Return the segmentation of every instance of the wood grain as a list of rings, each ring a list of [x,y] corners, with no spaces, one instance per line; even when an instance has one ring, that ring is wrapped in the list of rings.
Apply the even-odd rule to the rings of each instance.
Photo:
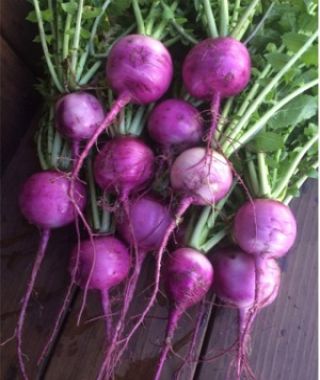
[[[29,11],[33,9],[32,4],[25,0],[1,0],[1,16],[0,29],[1,35],[11,49],[14,52],[21,62],[24,62],[25,66],[33,73],[40,73],[41,71],[40,65],[41,49],[40,44],[32,42],[37,33],[37,25],[29,22],[25,20],[26,16],[28,15]]]
[[[318,200],[317,181],[311,180],[306,184],[302,197],[291,204],[298,221],[299,233],[295,246],[281,264],[283,270],[280,294],[274,303],[261,311],[256,320],[252,336],[252,352],[250,362],[258,380],[299,380],[304,379],[317,380],[317,340],[316,335],[317,327],[317,290],[318,278],[317,265],[318,261],[317,256],[318,248],[317,241],[318,222],[317,218]],[[207,351],[212,350],[216,352],[231,345],[236,338],[237,330],[237,314],[235,310],[221,308],[214,316],[213,327],[210,333]],[[229,354],[208,364],[199,365],[196,380],[205,380],[213,378],[217,380],[225,380],[228,366],[233,356],[231,352]]]
[[[0,57],[1,73],[0,101],[1,103],[1,129],[2,145],[1,154],[2,158],[1,173],[3,173],[19,145],[23,136],[29,128],[35,111],[39,104],[39,96],[33,87],[35,83],[35,78],[33,74],[13,51],[4,38],[0,35],[0,49],[1,53]]]
[[[38,243],[39,235],[37,228],[28,224],[20,213],[18,206],[18,196],[21,185],[28,176],[39,169],[34,152],[33,138],[34,128],[32,128],[22,142],[14,158],[8,167],[3,177],[2,186],[2,204],[1,267],[1,341],[7,338],[14,332],[20,307],[20,303],[26,288]],[[36,362],[57,314],[68,280],[67,270],[68,266],[68,254],[74,242],[69,228],[53,232],[42,267],[40,271],[29,307],[23,336],[24,340],[23,351],[28,356],[27,369],[31,379],[36,379],[41,372],[36,366]],[[21,379],[17,369],[16,346],[14,340],[1,348],[1,380],[7,380]]]

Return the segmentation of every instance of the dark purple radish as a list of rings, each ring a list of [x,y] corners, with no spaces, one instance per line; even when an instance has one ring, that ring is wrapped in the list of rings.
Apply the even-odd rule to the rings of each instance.
[[[105,113],[101,104],[96,97],[86,92],[76,92],[67,94],[60,98],[56,104],[55,111],[55,125],[61,134],[67,138],[72,142],[73,159],[77,158],[79,151],[79,145],[80,141],[87,140],[91,138],[96,130],[103,121]]]
[[[129,103],[139,104],[141,105],[150,103],[160,99],[169,88],[173,74],[173,63],[169,51],[160,41],[149,36],[134,34],[120,38],[113,46],[108,56],[106,68],[106,79],[112,90],[114,90],[119,96],[112,106],[109,112],[88,142],[76,163],[72,173],[72,178],[77,178],[84,161],[90,150],[96,142],[100,134],[108,128],[122,109]]]
[[[245,203],[238,211],[234,219],[233,236],[239,246],[248,253],[258,256],[264,256],[275,258],[279,258],[287,253],[294,243],[296,237],[297,229],[296,220],[292,212],[288,206],[278,201],[269,199],[256,199],[250,202]]]
[[[244,252],[240,248],[234,247],[222,249],[215,252],[212,261],[215,273],[215,279],[213,288],[218,297],[229,305],[237,307],[239,312],[239,339],[236,366],[237,379],[240,380],[243,370],[251,368],[247,363],[249,334],[254,320],[259,310],[265,307],[273,302],[277,296],[280,284],[280,278],[281,274],[277,262],[273,259],[264,259],[258,260],[253,256]]]
[[[160,380],[162,369],[171,346],[173,337],[179,321],[181,317],[186,311],[190,307],[200,302],[205,296],[212,285],[214,274],[212,265],[205,255],[191,248],[180,248],[170,254],[168,259],[165,263],[164,268],[164,281],[166,292],[170,301],[170,309],[165,339],[163,345],[154,380]]]
[[[182,217],[191,204],[201,205],[211,205],[223,198],[230,189],[232,182],[232,173],[230,165],[224,157],[218,153],[212,150],[206,151],[206,149],[201,147],[197,147],[188,149],[179,155],[173,163],[170,174],[171,184],[173,188],[180,196],[180,200],[173,219],[167,228],[156,256],[156,265],[154,287],[149,301],[138,320],[126,337],[126,345],[135,332],[143,322],[147,314],[155,302],[159,287],[162,258],[170,237],[172,233],[181,221]]]
[[[135,237],[139,250],[142,254],[159,249],[165,232],[172,219],[168,207],[154,197],[149,195],[138,198],[131,203],[129,213],[130,222],[132,226]],[[132,238],[128,219],[126,216],[119,213],[117,219],[117,230],[121,236],[127,243],[132,244]]]
[[[162,146],[164,152],[168,154],[173,150],[178,152],[200,143],[203,135],[203,121],[198,110],[189,103],[183,100],[175,99],[168,99],[158,104],[152,111],[149,117],[147,127],[151,138]]]
[[[183,64],[183,81],[186,88],[191,95],[199,99],[211,101],[211,106],[212,120],[209,135],[209,142],[211,143],[212,137],[218,123],[221,99],[237,95],[246,87],[250,79],[251,73],[251,62],[250,55],[244,44],[231,37],[221,37],[217,38],[209,38],[199,43],[190,50]]]
[[[36,225],[40,230],[41,236],[38,250],[32,270],[31,277],[26,293],[22,301],[22,304],[17,325],[18,359],[23,378],[28,379],[24,363],[22,349],[22,332],[27,308],[34,284],[44,256],[49,238],[51,229],[62,227],[69,224],[75,220],[76,216],[75,210],[68,194],[70,185],[70,181],[64,173],[60,173],[56,171],[50,170],[37,173],[28,178],[24,184],[20,193],[19,200],[20,209],[25,218],[32,224]],[[75,185],[75,202],[80,210],[84,209],[86,202],[86,192],[84,186],[76,180]]]
[[[130,267],[130,256],[127,247],[118,239],[112,236],[104,236],[100,237],[94,237],[93,242],[89,240],[81,242],[80,247],[76,246],[72,253],[70,268],[71,273],[74,267],[78,267],[76,281],[84,290],[88,281],[88,288],[92,290],[99,290],[101,294],[101,298],[106,324],[106,345],[110,340],[113,334],[112,327],[112,321],[110,304],[109,299],[109,293],[112,288],[118,285],[125,280],[129,273]]]
[[[140,190],[148,184],[152,178],[154,173],[154,155],[151,149],[138,138],[129,136],[122,136],[111,140],[106,143],[103,148],[96,157],[94,164],[94,173],[95,179],[100,188],[108,192],[112,192],[118,194],[120,201],[126,201],[132,192]]]
[[[105,357],[105,361],[101,369],[101,374],[108,365],[112,355],[113,360],[120,360],[119,354],[114,351],[114,346],[122,333],[126,316],[133,298],[142,265],[147,253],[156,250],[160,247],[164,234],[171,221],[171,216],[166,206],[152,196],[145,196],[135,200],[130,204],[129,215],[120,210],[117,216],[117,230],[123,239],[130,245],[134,245],[132,236],[134,236],[134,240],[138,250],[138,254],[137,261],[132,274],[126,288],[121,315],[119,320],[114,330],[113,338]]]

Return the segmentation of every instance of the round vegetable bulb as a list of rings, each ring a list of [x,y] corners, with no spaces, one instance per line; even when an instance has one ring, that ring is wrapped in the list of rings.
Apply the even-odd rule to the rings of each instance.
[[[153,140],[159,143],[167,150],[171,149],[173,147],[181,149],[185,149],[200,142],[203,135],[203,121],[198,110],[189,103],[183,100],[175,99],[168,99],[158,104],[152,111],[148,120],[148,131]]]
[[[70,93],[60,98],[56,104],[55,113],[55,125],[62,135],[74,141],[85,140],[91,138],[96,130],[104,119],[104,111],[102,105],[96,97],[86,92],[73,92],[75,93]]]
[[[194,204],[203,205],[214,204],[225,196],[228,192],[232,183],[232,171],[228,162],[221,154],[213,150],[207,152],[205,148],[201,147],[195,147],[184,151],[177,157],[172,166],[170,176],[172,187],[180,192],[192,197]]]
[[[111,88],[119,94],[128,94],[132,102],[138,104],[147,104],[157,100],[168,90],[173,76],[173,65],[170,53],[164,45],[158,40],[148,36],[135,34],[126,36],[118,40],[113,46],[108,56],[106,70],[106,76]]]
[[[296,237],[297,230],[296,219],[288,206],[278,201],[269,199],[256,199],[252,202],[248,200],[238,211],[234,220],[233,235],[238,245],[245,251],[251,254],[258,255],[262,255],[276,258],[285,255],[293,245]]]
[[[211,100],[214,93],[219,93],[222,98],[234,96],[240,93],[247,85],[250,79],[251,73],[251,61],[249,53],[244,44],[237,40],[231,37],[221,37],[219,38],[209,38],[199,43],[192,48],[185,59],[183,66],[183,81],[189,93],[196,98]]]

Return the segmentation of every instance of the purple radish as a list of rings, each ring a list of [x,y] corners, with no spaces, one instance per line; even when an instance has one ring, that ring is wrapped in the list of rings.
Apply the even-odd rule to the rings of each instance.
[[[229,247],[231,248],[220,249],[214,253],[212,261],[215,273],[214,290],[218,297],[229,305],[237,307],[239,312],[239,337],[238,350],[236,364],[237,379],[240,379],[241,373],[245,368],[250,371],[247,361],[247,355],[249,335],[254,320],[259,310],[273,302],[277,296],[280,284],[280,270],[277,262],[273,259],[262,259],[258,260],[253,256],[244,252],[239,247]]]
[[[73,179],[77,178],[84,161],[90,150],[96,142],[100,134],[108,128],[122,109],[129,103],[140,104],[147,104],[160,99],[169,88],[173,74],[173,63],[169,51],[160,41],[148,36],[135,34],[123,37],[114,44],[108,56],[106,68],[106,79],[111,88],[118,94],[118,98],[114,103],[106,116],[86,145],[75,165],[72,174]]]
[[[134,235],[134,240],[138,250],[137,261],[133,272],[127,285],[121,316],[114,330],[113,339],[106,354],[105,363],[101,369],[101,374],[108,364],[111,356],[118,361],[120,360],[118,353],[114,352],[114,347],[123,329],[126,316],[132,300],[143,262],[148,252],[157,250],[160,246],[165,232],[171,221],[171,216],[166,206],[152,196],[145,196],[135,200],[130,204],[129,215],[121,209],[117,216],[117,230],[124,240],[130,245],[134,245],[132,235]]]
[[[190,307],[200,302],[205,296],[212,285],[214,274],[212,265],[205,255],[191,248],[180,248],[173,252],[169,257],[164,266],[164,279],[166,292],[171,303],[169,317],[166,332],[165,340],[163,345],[154,380],[160,380],[162,369],[171,346],[173,337],[179,321],[181,317],[186,311]]]
[[[17,326],[18,355],[20,368],[24,379],[28,379],[24,363],[22,349],[22,332],[27,308],[37,275],[41,265],[46,249],[51,229],[62,227],[74,221],[76,217],[75,209],[69,197],[68,193],[70,185],[70,181],[64,173],[51,170],[35,173],[27,179],[22,188],[19,198],[20,209],[25,218],[31,223],[37,226],[41,232],[40,242],[36,258],[32,270],[31,279],[27,287],[26,293],[23,299],[18,321]],[[84,187],[79,181],[75,181],[75,202],[80,210],[84,209],[86,202],[86,192]]]
[[[211,101],[211,106],[212,120],[209,135],[209,142],[211,142],[212,136],[218,124],[219,114],[221,99],[237,95],[246,87],[250,79],[251,73],[251,62],[250,55],[244,44],[231,37],[220,37],[218,38],[209,38],[199,43],[190,50],[183,64],[183,81],[186,88],[191,95],[199,99]]]
[[[168,208],[154,197],[150,195],[135,199],[130,206],[129,216],[135,237],[139,250],[142,254],[159,249],[165,232],[172,219]],[[130,244],[132,241],[131,233],[127,217],[124,215],[118,215],[117,230],[125,241]]]
[[[231,168],[227,160],[220,154],[212,149],[209,153],[203,147],[196,147],[187,150],[180,154],[173,163],[170,174],[171,184],[174,190],[187,197],[192,197],[192,204],[203,205],[214,204],[225,196],[228,192],[231,186],[233,177]]]
[[[200,143],[203,135],[203,121],[197,109],[187,102],[183,100],[175,99],[168,99],[158,104],[152,111],[148,120],[148,131],[152,139],[161,145],[165,153],[169,153],[173,149],[179,152],[185,149]]]
[[[77,158],[79,150],[79,145],[80,141],[86,140],[90,139],[103,120],[105,113],[101,104],[96,97],[86,92],[76,92],[67,94],[60,98],[56,104],[55,111],[55,125],[56,127],[62,135],[71,140],[73,149],[73,159]]]
[[[275,258],[279,258],[287,253],[294,243],[296,237],[297,229],[296,220],[292,212],[288,206],[278,201],[269,199],[256,199],[251,202],[245,203],[238,211],[234,220],[233,235],[238,245],[245,251],[250,254]]]
[[[151,180],[154,173],[154,155],[151,149],[138,138],[129,136],[121,136],[107,142],[96,157],[94,164],[94,173],[95,179],[100,188],[109,192],[117,193],[121,202],[127,202],[129,196],[133,191],[137,191],[143,188]]]
[[[155,284],[150,298],[138,320],[126,337],[124,347],[126,347],[129,341],[135,332],[143,322],[147,314],[155,302],[159,287],[162,258],[170,237],[172,233],[180,222],[182,217],[191,204],[202,205],[211,205],[223,198],[230,189],[232,182],[232,172],[230,165],[224,157],[218,153],[212,150],[206,151],[206,149],[201,147],[197,147],[188,149],[179,155],[173,163],[170,176],[172,186],[180,196],[180,201],[176,211],[175,216],[167,228],[156,257],[156,267],[154,284]]]
[[[91,239],[81,242],[80,247],[76,246],[72,252],[70,270],[72,272],[74,267],[79,268],[76,277],[76,281],[80,287],[85,288],[89,278],[88,289],[99,290],[101,293],[102,305],[106,322],[106,343],[112,338],[112,322],[109,298],[109,293],[112,288],[120,284],[128,275],[130,268],[130,256],[127,247],[118,239],[112,236],[104,236],[100,237],[95,237],[92,243]]]

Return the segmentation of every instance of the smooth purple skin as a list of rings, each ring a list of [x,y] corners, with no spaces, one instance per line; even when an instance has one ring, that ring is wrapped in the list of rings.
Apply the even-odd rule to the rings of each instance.
[[[164,278],[166,291],[170,299],[178,310],[185,310],[202,300],[212,285],[214,277],[214,271],[212,265],[205,255],[191,248],[180,248],[171,253],[164,265]]]
[[[231,247],[229,248],[220,249],[214,253],[212,261],[214,269],[215,277],[213,287],[214,291],[220,299],[231,305],[235,306],[241,309],[250,307],[254,305],[255,295],[255,258],[251,255],[247,254],[237,247]],[[277,296],[280,284],[280,278],[281,274],[280,269],[276,261],[272,259],[264,259],[259,264],[259,282],[258,303],[259,308],[265,307],[273,302]]]
[[[210,205],[214,204],[225,196],[228,192],[232,183],[232,172],[230,165],[224,157],[215,151],[211,151],[207,154],[206,148],[200,147],[195,147],[186,150],[178,156],[172,165],[170,175],[171,184],[173,188],[187,196],[193,196],[193,204],[202,205]]]
[[[74,207],[69,197],[68,193],[70,185],[70,181],[65,173],[57,172],[52,170],[48,170],[34,174],[24,183],[19,197],[19,201],[21,212],[30,223],[42,228],[50,229],[62,227],[74,221],[76,215]],[[75,200],[80,209],[83,210],[86,203],[86,191],[84,185],[77,180],[75,183]]]
[[[242,43],[231,37],[221,37],[219,38],[209,38],[199,43],[192,48],[185,59],[183,66],[183,78],[184,84],[190,94],[195,97],[201,99],[211,100],[214,93],[219,93],[221,97],[229,97],[239,94],[247,85],[250,79],[251,73],[251,61],[249,53],[246,47]]]
[[[150,196],[147,196],[137,199],[130,204],[130,220],[134,233],[137,244],[140,250],[147,252],[157,250],[159,249],[164,236],[167,229],[172,220],[171,216],[167,207],[156,199]],[[131,233],[129,224],[123,212],[118,218],[117,230],[121,236],[128,244],[132,243]]]
[[[296,237],[297,229],[296,220],[289,207],[278,201],[267,199],[254,199],[253,204],[250,202],[245,203],[238,211],[234,219],[233,236],[239,246],[245,251],[251,254],[258,255],[262,255],[275,258],[281,257],[287,253],[294,243]]]
[[[79,141],[89,139],[91,138],[95,131],[104,119],[104,111],[102,105],[96,97],[86,92],[75,92],[65,95],[59,99],[56,105],[55,114],[55,121],[56,127],[62,135],[74,141]]]
[[[185,149],[194,145],[201,141],[203,133],[203,121],[197,109],[187,102],[179,99],[168,99],[158,104],[151,113],[147,124],[148,131],[152,139],[168,149],[173,146],[177,146],[181,149]]]
[[[139,139],[135,137],[126,136],[122,136],[113,139],[107,142],[97,156],[94,162],[94,176],[97,183],[103,190],[115,192],[125,197],[134,190],[140,189],[148,183],[152,179],[154,172],[154,155],[151,149]]]
[[[93,238],[96,256],[95,263],[89,285],[89,289],[106,290],[115,286],[122,282],[128,275],[130,268],[130,256],[127,247],[119,240],[111,236]],[[92,265],[94,254],[93,246],[91,240],[81,241],[79,255],[79,271],[77,274],[77,283],[83,288],[85,288]],[[75,264],[78,251],[78,246],[74,247],[71,258],[70,273],[72,271]]]
[[[173,76],[173,65],[171,55],[165,46],[158,40],[148,36],[140,35],[129,35],[118,40],[113,46],[108,57],[106,69],[106,76],[111,88],[119,94],[129,94],[131,98],[131,102],[138,104],[147,104],[157,100],[162,97],[169,87]]]

